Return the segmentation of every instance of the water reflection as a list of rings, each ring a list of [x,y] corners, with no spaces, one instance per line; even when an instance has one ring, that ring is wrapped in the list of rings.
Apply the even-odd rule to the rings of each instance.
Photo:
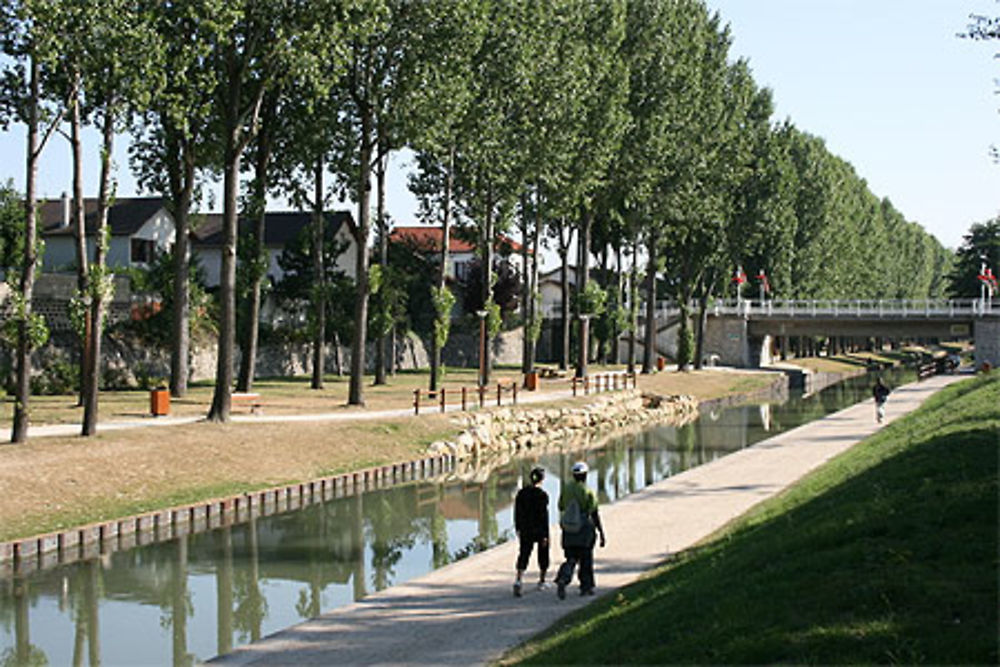
[[[573,461],[585,457],[595,472],[588,480],[605,505],[690,467],[697,466],[866,397],[869,383],[863,379],[831,387],[807,399],[793,398],[784,404],[707,410],[699,420],[680,427],[658,426],[619,437],[589,451],[554,451],[509,463],[475,478],[417,482],[306,506],[298,511],[252,519],[244,523],[146,545],[0,581],[0,663],[6,665],[132,663],[190,665],[261,637],[492,546],[512,536],[512,499],[533,465],[541,465],[549,471],[544,483],[551,500],[550,516],[555,517],[560,477],[567,477]]]

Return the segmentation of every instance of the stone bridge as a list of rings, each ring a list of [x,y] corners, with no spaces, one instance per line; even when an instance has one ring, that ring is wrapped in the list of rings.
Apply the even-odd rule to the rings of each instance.
[[[741,367],[754,367],[770,363],[774,355],[787,349],[792,338],[821,336],[835,339],[858,339],[879,338],[898,341],[926,339],[949,340],[974,339],[976,346],[976,365],[988,363],[995,368],[1000,361],[1000,304],[977,300],[789,300],[718,302],[709,309],[705,340],[705,353],[717,355],[721,363]],[[675,303],[663,302],[657,308],[657,353],[671,355],[676,351],[676,327],[679,311]]]

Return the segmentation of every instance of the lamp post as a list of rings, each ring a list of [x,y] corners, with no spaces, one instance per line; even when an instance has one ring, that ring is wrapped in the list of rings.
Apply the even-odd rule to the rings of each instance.
[[[486,385],[486,356],[487,352],[486,341],[486,318],[489,311],[483,310],[479,310],[475,312],[479,319],[480,323],[479,356],[479,377],[478,384],[481,388]]]
[[[581,313],[578,317],[580,321],[579,357],[576,375],[579,379],[587,376],[588,349],[589,333],[589,324],[590,314]]]

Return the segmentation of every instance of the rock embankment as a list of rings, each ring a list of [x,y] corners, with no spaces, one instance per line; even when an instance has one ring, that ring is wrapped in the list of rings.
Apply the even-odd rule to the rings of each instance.
[[[691,395],[663,396],[645,394],[638,390],[632,389],[600,396],[584,406],[540,408],[535,409],[505,408],[462,415],[456,420],[464,430],[452,441],[436,441],[429,446],[429,454],[450,454],[460,461],[490,454],[502,454],[543,447],[572,440],[586,433],[610,431],[647,423],[666,422],[681,424],[694,419],[698,411],[697,402]]]

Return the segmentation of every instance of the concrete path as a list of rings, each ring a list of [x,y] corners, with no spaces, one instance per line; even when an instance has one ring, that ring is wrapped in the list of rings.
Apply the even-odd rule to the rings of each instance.
[[[572,587],[565,601],[558,600],[553,589],[539,592],[527,586],[524,598],[514,599],[511,589],[517,544],[509,542],[303,623],[217,659],[222,664],[298,665],[309,664],[482,664],[491,660],[594,598],[580,598]],[[765,499],[774,496],[817,467],[877,431],[873,403],[867,401],[665,480],[601,509],[609,545],[595,553],[598,594],[606,594],[633,581],[669,555],[691,547]],[[912,411],[930,395],[961,376],[939,376],[895,389],[887,402],[888,422]],[[561,549],[553,549],[553,571],[561,561]],[[536,574],[535,569],[528,569],[526,584]]]

